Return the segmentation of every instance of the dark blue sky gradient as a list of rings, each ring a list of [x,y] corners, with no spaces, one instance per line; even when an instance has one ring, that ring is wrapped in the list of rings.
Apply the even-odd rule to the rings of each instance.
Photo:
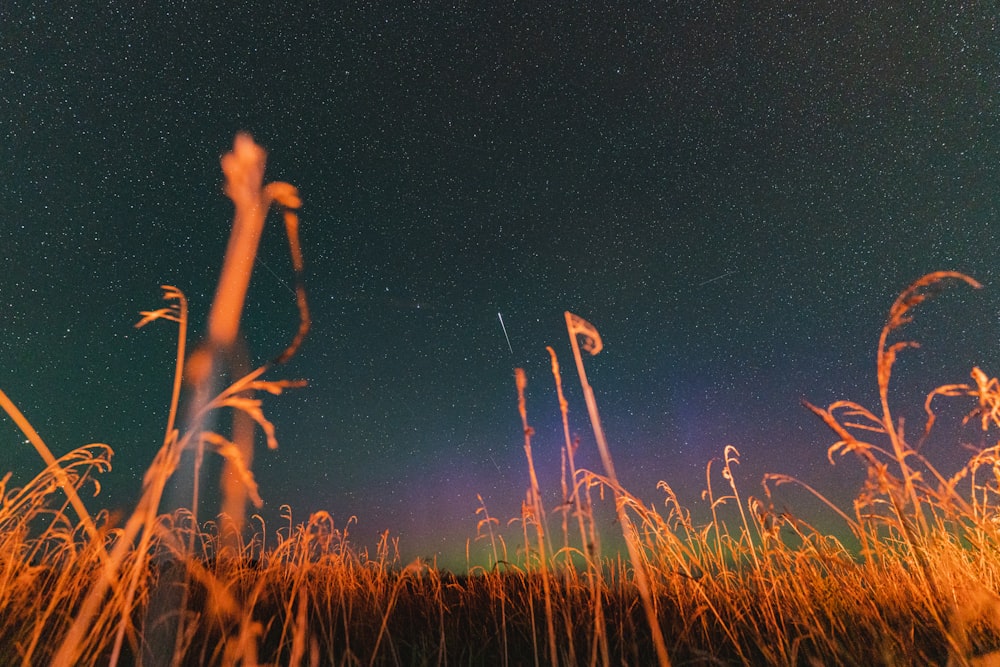
[[[201,334],[228,234],[232,206],[222,194],[218,159],[243,129],[269,149],[268,176],[300,187],[307,288],[316,324],[299,356],[271,377],[308,378],[309,387],[266,402],[282,448],[258,453],[256,469],[272,529],[283,502],[300,518],[324,508],[341,524],[355,514],[357,541],[368,548],[388,528],[407,556],[441,554],[445,564],[464,566],[465,539],[475,536],[477,492],[502,521],[517,515],[527,482],[512,370],[526,367],[537,464],[548,506],[558,503],[560,424],[545,345],[559,352],[583,465],[599,468],[561,314],[570,309],[598,327],[607,348],[587,365],[621,479],[636,495],[659,504],[656,480],[667,480],[700,517],[705,463],[732,443],[744,454],[739,478],[744,494],[757,494],[764,471],[792,473],[843,502],[856,492],[861,473],[850,459],[831,469],[824,455],[834,436],[799,404],[849,398],[876,408],[874,348],[889,305],[906,285],[933,269],[965,271],[986,285],[979,293],[957,285],[923,308],[907,332],[925,346],[902,357],[894,396],[912,434],[921,428],[923,394],[940,383],[964,381],[973,364],[999,373],[997,264],[1000,73],[996,12],[986,3],[939,8],[936,2],[873,10],[860,3],[689,3],[554,9],[370,5],[344,9],[310,1],[290,10],[261,5],[216,9],[194,2],[86,11],[41,2],[5,7],[0,32],[0,162],[4,169],[0,192],[0,383],[57,453],[94,440],[110,443],[117,453],[96,505],[130,509],[165,422],[175,331],[168,323],[133,331],[140,310],[160,306],[159,284],[176,284],[191,300],[193,344]],[[267,226],[244,320],[251,353],[262,361],[283,348],[296,328],[293,279],[280,221]],[[42,466],[9,420],[0,423],[0,467],[24,482]],[[980,436],[951,431],[926,446],[945,471],[967,456],[955,442]],[[820,525],[837,526],[800,492],[784,489],[779,499]],[[496,313],[503,312],[512,355]]]

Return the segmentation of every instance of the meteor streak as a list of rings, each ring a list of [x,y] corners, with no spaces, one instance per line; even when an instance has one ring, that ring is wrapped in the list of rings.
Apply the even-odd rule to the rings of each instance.
[[[697,286],[702,286],[716,281],[729,276],[737,272],[735,270],[731,270],[727,272],[704,281],[700,282]]]
[[[511,354],[513,354],[512,346],[511,345],[508,334],[503,321],[501,313],[498,310],[498,318],[502,328],[509,349]]]

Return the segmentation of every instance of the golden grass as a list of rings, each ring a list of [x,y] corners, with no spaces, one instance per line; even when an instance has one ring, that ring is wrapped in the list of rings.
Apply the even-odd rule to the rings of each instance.
[[[298,523],[284,506],[284,524],[274,530],[255,515],[249,531],[234,530],[231,517],[202,523],[191,510],[162,513],[159,500],[185,449],[200,448],[224,457],[246,497],[259,503],[257,484],[239,445],[222,434],[201,432],[199,416],[215,409],[242,412],[262,428],[273,446],[276,434],[254,392],[278,394],[300,382],[264,379],[270,363],[237,379],[213,396],[202,397],[192,423],[178,428],[177,416],[185,365],[186,301],[177,288],[165,287],[166,308],[145,312],[141,324],[163,319],[180,326],[173,397],[164,439],[145,476],[141,497],[133,513],[120,519],[88,509],[84,491],[97,493],[113,452],[104,444],[85,445],[57,459],[6,394],[0,392],[0,405],[39,453],[44,467],[32,481],[12,489],[10,473],[0,479],[0,664],[23,665],[647,665],[651,664],[1000,665],[1000,443],[974,451],[957,473],[947,475],[909,443],[887,400],[894,364],[911,342],[892,340],[930,293],[948,281],[979,285],[962,274],[941,271],[919,279],[895,301],[878,342],[878,409],[843,400],[824,408],[806,404],[837,436],[827,453],[830,463],[850,453],[868,475],[851,507],[837,507],[819,491],[784,474],[768,474],[756,496],[739,489],[734,472],[741,454],[731,445],[706,465],[705,499],[712,519],[698,526],[666,482],[660,482],[661,502],[647,503],[620,485],[602,432],[593,390],[586,381],[577,336],[591,354],[600,350],[600,336],[590,324],[567,313],[567,325],[604,469],[601,473],[577,468],[556,354],[548,347],[564,425],[562,501],[547,511],[532,460],[523,370],[516,377],[529,485],[516,535],[510,537],[481,501],[476,542],[488,547],[489,563],[457,576],[420,560],[404,563],[387,533],[370,553],[350,541],[350,524],[319,512]],[[992,433],[1000,426],[1000,382],[974,367],[970,383],[942,385],[927,397],[924,438],[935,425],[935,400],[971,401],[967,420]],[[800,517],[774,509],[773,490],[785,484],[797,485],[832,508],[861,547],[856,553]],[[594,498],[613,503],[628,558],[601,555]],[[289,349],[293,353],[309,325],[300,285],[301,327]],[[561,534],[548,525],[558,514]]]
[[[1000,443],[975,452],[958,472],[947,477],[910,445],[884,408],[880,414],[844,400],[825,408],[808,406],[835,431],[829,458],[853,454],[869,475],[851,508],[837,508],[814,489],[782,474],[766,475],[760,497],[744,495],[734,481],[740,453],[731,445],[706,466],[705,498],[713,519],[698,526],[665,481],[661,506],[643,502],[608,475],[574,468],[575,444],[567,439],[563,503],[562,536],[556,541],[547,530],[535,475],[519,521],[523,541],[519,557],[511,557],[500,521],[481,506],[478,540],[489,540],[492,565],[454,576],[420,560],[405,565],[387,534],[371,554],[350,544],[349,527],[321,512],[297,524],[285,507],[286,525],[271,531],[256,516],[253,534],[228,547],[221,522],[198,523],[187,510],[165,515],[155,511],[162,486],[193,437],[170,430],[149,471],[137,510],[118,527],[106,513],[87,513],[82,493],[109,468],[111,449],[100,443],[79,448],[51,463],[22,488],[9,488],[9,473],[0,483],[0,663],[11,664],[137,664],[301,665],[452,664],[651,664],[661,659],[636,582],[636,563],[642,570],[668,660],[680,664],[996,664],[1000,658],[1000,614],[997,499],[1000,488]],[[782,484],[796,484],[830,504],[862,546],[856,554],[798,517],[774,510],[771,492]],[[927,430],[934,425],[934,399],[974,399],[968,418],[987,430],[1000,427],[1000,385],[977,368],[970,383],[940,386],[927,400]],[[600,558],[592,503],[593,491],[613,499],[638,560]],[[279,393],[293,383],[262,380],[260,369],[220,392],[209,405],[246,410],[274,436],[259,401],[241,397],[247,387]],[[912,292],[960,276],[943,273],[921,280],[900,299],[910,307],[890,318],[887,328],[895,328],[917,303]],[[880,388],[885,391],[899,345],[882,336]],[[49,450],[3,394],[4,406],[41,452]],[[168,287],[172,306],[158,316],[182,321],[183,295]],[[201,435],[204,444],[239,461],[225,437]],[[523,399],[524,375],[518,377],[529,469],[531,432]],[[240,472],[252,498],[257,494],[252,472]]]

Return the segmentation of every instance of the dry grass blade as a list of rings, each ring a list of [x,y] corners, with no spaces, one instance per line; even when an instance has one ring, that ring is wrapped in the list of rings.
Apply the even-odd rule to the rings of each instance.
[[[246,465],[239,448],[236,444],[214,432],[202,432],[201,437],[204,442],[210,445],[216,452],[231,464],[247,491],[255,507],[259,508],[263,507],[263,501],[259,495],[257,484],[252,473]]]
[[[96,541],[98,537],[98,532],[90,513],[79,496],[75,487],[63,468],[59,464],[48,447],[27,419],[4,392],[0,389],[0,407],[9,415],[41,457],[54,476],[58,486],[66,495],[91,539]]]

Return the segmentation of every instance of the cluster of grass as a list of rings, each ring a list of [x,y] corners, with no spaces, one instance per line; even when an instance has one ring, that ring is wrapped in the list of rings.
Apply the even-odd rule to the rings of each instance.
[[[297,524],[285,507],[286,525],[270,531],[259,518],[244,526],[246,502],[261,503],[251,469],[253,429],[234,426],[232,439],[204,429],[209,412],[227,410],[262,429],[271,448],[278,444],[257,393],[278,394],[303,382],[265,379],[269,369],[293,356],[309,328],[297,228],[298,194],[288,183],[263,184],[265,152],[247,135],[239,135],[223,161],[228,193],[236,205],[233,235],[209,322],[209,339],[190,356],[186,354],[187,303],[179,289],[164,287],[169,306],[146,312],[137,327],[159,319],[175,322],[179,329],[173,387],[164,439],[145,475],[139,502],[122,520],[89,511],[82,497],[110,467],[111,449],[102,443],[83,446],[57,459],[15,404],[0,390],[0,405],[38,453],[46,467],[23,487],[10,488],[11,473],[0,479],[0,664],[5,665],[498,665],[654,665],[687,664],[1000,665],[1000,512],[1000,444],[977,449],[957,472],[947,476],[908,442],[888,403],[889,387],[896,356],[913,342],[892,340],[917,307],[945,280],[980,286],[962,273],[938,272],[915,281],[893,304],[878,343],[879,408],[872,410],[846,400],[811,410],[837,434],[827,456],[853,455],[868,475],[851,508],[839,508],[813,489],[785,475],[767,475],[759,498],[741,492],[732,473],[740,454],[731,446],[707,465],[705,497],[712,520],[696,526],[667,483],[659,484],[666,502],[647,504],[624,488],[618,480],[580,350],[596,355],[603,345],[595,327],[566,312],[568,332],[603,472],[578,469],[556,352],[548,347],[563,423],[561,502],[546,508],[534,466],[523,370],[515,371],[528,477],[513,558],[499,521],[481,505],[476,539],[488,545],[490,561],[459,576],[419,560],[405,564],[386,533],[371,553],[350,543],[348,529],[323,512]],[[285,352],[215,393],[219,365],[235,364],[240,312],[264,216],[272,202],[282,206],[294,265],[300,327]],[[216,522],[198,523],[198,484],[189,511],[162,512],[164,489],[189,451],[198,469],[206,452],[222,456],[224,507]],[[797,483],[838,513],[861,547],[855,551],[796,516],[773,508],[772,488]],[[975,401],[969,414],[986,432],[1000,427],[1000,383],[975,367],[971,383],[940,386],[927,397],[925,437],[934,425],[934,400],[948,397]],[[612,503],[625,548],[623,557],[604,557],[593,508],[598,500]],[[177,425],[183,379],[192,387],[184,426]]]
[[[3,392],[0,403],[47,462],[43,471],[22,488],[8,488],[10,473],[0,481],[0,664],[341,665],[711,664],[1000,665],[1000,559],[997,502],[1000,491],[1000,443],[975,452],[957,473],[946,477],[911,445],[890,412],[888,393],[895,356],[912,342],[891,340],[938,283],[954,279],[979,286],[962,274],[940,272],[916,281],[893,305],[878,345],[879,410],[844,401],[812,410],[837,434],[828,456],[854,455],[868,476],[851,508],[837,508],[816,491],[785,475],[767,475],[760,498],[744,495],[732,474],[740,454],[731,446],[707,466],[705,496],[713,519],[697,526],[666,483],[660,485],[666,502],[649,505],[619,486],[608,454],[605,474],[577,469],[567,426],[561,504],[546,515],[534,470],[522,372],[517,375],[530,485],[519,520],[523,539],[512,557],[498,520],[481,507],[478,538],[490,546],[491,564],[457,576],[424,562],[401,563],[396,544],[386,535],[371,553],[350,543],[347,529],[322,512],[297,525],[286,507],[287,524],[270,531],[259,521],[243,536],[225,535],[224,522],[199,525],[189,512],[159,513],[159,498],[185,447],[210,447],[239,464],[238,455],[222,436],[180,432],[172,423],[148,474],[137,510],[118,525],[105,513],[89,514],[80,495],[108,469],[112,450],[103,444],[87,445],[57,460]],[[771,504],[771,489],[779,484],[800,484],[839,513],[861,547],[856,551]],[[971,384],[939,386],[927,399],[927,434],[934,423],[933,401],[943,396],[975,399],[970,414],[985,430],[1000,427],[1000,382],[973,368]],[[229,386],[204,408],[247,410],[273,438],[273,430],[247,389],[278,392],[293,383],[262,380],[260,369]],[[596,497],[612,499],[630,552],[628,559],[602,558],[592,507]],[[183,295],[168,287],[173,306],[145,314],[145,319],[186,320]],[[560,403],[566,410],[555,353],[550,350]],[[256,495],[253,476],[240,468],[250,498]]]

